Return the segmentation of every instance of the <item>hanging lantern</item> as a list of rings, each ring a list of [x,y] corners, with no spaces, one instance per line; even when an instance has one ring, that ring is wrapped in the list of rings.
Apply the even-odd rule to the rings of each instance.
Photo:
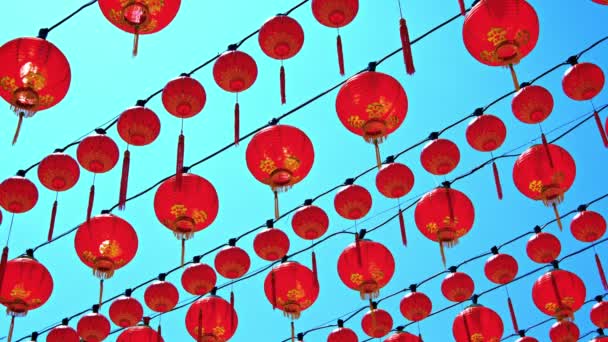
[[[215,257],[214,264],[216,271],[225,278],[230,279],[236,279],[240,278],[248,272],[251,263],[249,256],[246,251],[233,245],[222,248]]]
[[[287,190],[304,179],[311,170],[314,160],[314,149],[312,143],[306,134],[296,127],[287,125],[273,125],[256,133],[247,146],[246,155],[247,166],[252,175],[260,182],[269,186],[275,194],[275,219],[279,219],[278,192]]]
[[[414,174],[406,165],[394,162],[394,158],[392,156],[387,158],[387,163],[381,167],[376,176],[376,187],[381,194],[388,198],[397,199],[401,198],[410,192],[414,185]],[[401,238],[404,245],[407,246],[407,239],[405,227],[405,222],[401,208],[400,201],[398,215],[400,226]]]
[[[571,99],[578,101],[583,101],[590,100],[599,94],[603,88],[605,81],[604,73],[600,67],[592,63],[574,63],[565,73],[562,80],[562,86],[565,93]]]
[[[62,325],[56,327],[50,330],[46,338],[46,342],[79,342],[80,340],[78,333],[72,327],[68,326],[68,319],[62,320]]]
[[[236,331],[238,324],[238,315],[231,305],[225,300],[215,295],[211,295],[199,299],[192,304],[189,308],[186,315],[186,327],[191,336],[198,342],[227,341],[231,339]]]
[[[377,309],[374,304],[374,307],[363,316],[361,323],[362,329],[366,334],[372,338],[381,338],[385,336],[392,330],[393,326],[393,320],[390,314],[386,311],[381,309]]]
[[[109,316],[112,322],[119,327],[124,328],[135,326],[143,317],[143,307],[137,299],[131,297],[132,292],[130,289],[126,291],[125,295],[114,300],[111,304],[109,310]]]
[[[504,327],[501,318],[496,312],[489,308],[477,304],[473,304],[458,314],[453,323],[453,335],[456,342],[487,341],[500,341],[503,335]]]
[[[510,255],[500,253],[502,254],[496,254],[489,258],[486,262],[484,268],[484,272],[487,278],[492,282],[496,284],[505,284],[509,283],[514,280],[518,272],[518,264],[515,258]]]
[[[360,73],[348,80],[340,89],[336,99],[336,111],[341,122],[350,132],[363,137],[366,142],[373,143],[375,147],[377,164],[379,169],[382,164],[378,145],[384,141],[389,135],[398,129],[406,118],[408,107],[408,100],[405,91],[399,82],[390,75],[375,71],[375,64],[371,64],[368,71]]]
[[[103,341],[109,336],[111,327],[110,323],[106,317],[98,313],[99,307],[98,305],[93,305],[93,312],[82,317],[79,321],[77,325],[77,331],[79,336],[85,341]]]
[[[466,16],[463,27],[463,38],[465,46],[470,54],[480,62],[489,66],[509,66],[515,88],[519,91],[519,83],[515,74],[514,65],[518,63],[532,51],[536,45],[539,35],[539,19],[534,9],[526,0],[484,0],[477,3]]]
[[[191,173],[183,173],[181,188],[176,187],[176,177],[174,176],[163,182],[157,190],[154,199],[154,205],[155,213],[160,223],[173,232],[176,238],[182,241],[182,248],[181,263],[184,264],[185,250],[185,241],[191,238],[195,233],[207,228],[216,219],[219,209],[219,202],[217,193],[214,187],[209,181],[202,177]]]
[[[600,329],[604,329],[608,328],[608,302],[602,301],[602,297],[598,297],[598,303],[593,306],[590,312],[590,318],[592,323]]]
[[[118,206],[120,210],[124,210],[126,202],[130,162],[130,155],[129,146],[144,146],[152,143],[158,136],[160,132],[160,121],[156,114],[151,110],[144,107],[145,102],[139,100],[137,105],[126,110],[119,117],[117,123],[117,130],[121,138],[128,144],[123,156],[122,175],[121,177]]]
[[[0,47],[0,96],[11,105],[11,109],[18,115],[18,123],[12,143],[14,145],[18,138],[23,118],[32,117],[38,112],[54,106],[60,102],[66,95],[71,81],[71,72],[69,63],[65,56],[56,46],[44,39],[31,37],[25,37],[11,40]]]
[[[292,218],[292,227],[295,233],[301,238],[307,240],[315,240],[323,236],[327,232],[329,225],[329,218],[323,209],[312,204],[312,201],[311,204],[307,204],[296,210]]]
[[[392,335],[387,338],[384,342],[422,342],[422,340],[420,337],[407,332],[402,331],[398,331]]]
[[[395,269],[395,262],[392,254],[389,249],[380,243],[365,239],[359,239],[346,247],[339,256],[337,267],[340,278],[345,285],[351,289],[359,292],[362,299],[373,299],[378,297],[381,288],[387,285],[393,276]]]
[[[403,297],[400,303],[400,311],[405,318],[413,322],[418,322],[428,317],[432,311],[432,303],[429,297],[423,293],[413,291]]]
[[[269,223],[268,227],[257,234],[254,239],[254,250],[257,255],[264,260],[273,262],[282,258],[289,252],[290,242],[288,236],[282,230],[274,228]]]
[[[34,183],[25,177],[25,172],[19,171],[17,175],[9,178],[0,183],[0,205],[7,211],[13,214],[19,214],[27,212],[35,206],[38,200],[38,191]]]
[[[218,86],[228,92],[236,93],[236,99],[234,111],[234,142],[236,146],[240,140],[240,106],[238,100],[239,93],[245,91],[253,85],[257,77],[258,72],[256,62],[251,56],[244,52],[236,50],[238,45],[231,45],[227,51],[218,57],[213,67],[213,77]]]
[[[553,96],[551,94],[546,88],[540,86],[525,84],[515,95],[512,100],[512,111],[515,117],[520,121],[527,124],[538,124],[542,122],[550,115],[553,110],[554,104]]]
[[[139,35],[144,34],[151,34],[159,31],[165,28],[175,18],[180,6],[181,0],[164,0],[162,1],[148,0],[126,1],[120,0],[99,0],[98,2],[103,14],[109,22],[123,31],[134,34],[133,52],[133,56],[137,56],[138,48]]]
[[[590,243],[599,240],[605,234],[607,225],[605,220],[602,215],[596,212],[587,210],[581,210],[572,220],[570,226],[572,235],[578,240],[582,242],[586,242]]]
[[[327,338],[327,342],[359,342],[358,338],[356,334],[352,329],[344,327],[344,321],[340,319],[337,324],[338,328],[334,330],[329,334]]]
[[[119,342],[164,342],[164,340],[160,334],[149,326],[149,318],[145,316],[143,325],[131,327],[123,331],[118,337],[116,341]]]
[[[337,29],[337,46],[338,60],[340,75],[345,75],[343,53],[341,37],[338,30],[352,22],[358,13],[359,5],[358,0],[312,0],[312,11],[315,18],[318,22],[325,26]]]
[[[542,201],[545,205],[553,207],[557,222],[560,229],[562,229],[561,219],[557,209],[557,204],[562,202],[566,191],[572,186],[576,175],[576,165],[570,154],[565,149],[553,144],[539,144],[533,146],[521,154],[516,161],[513,170],[513,179],[516,186],[520,192],[530,199]]]
[[[602,335],[598,336],[591,340],[589,341],[592,342],[607,342],[608,340],[608,336],[604,336],[602,332]]]
[[[468,299],[473,295],[475,287],[473,280],[470,276],[465,273],[461,272],[456,272],[456,268],[453,268],[451,273],[442,281],[441,287],[441,291],[445,298],[451,301],[456,302],[462,302]]]
[[[416,205],[415,214],[415,219],[417,227],[426,238],[439,243],[443,263],[446,263],[444,247],[451,247],[457,244],[460,238],[467,234],[471,229],[473,225],[475,214],[473,205],[469,198],[463,193],[457,190],[450,188],[447,183],[444,186],[431,191],[424,195]]]
[[[179,294],[177,288],[172,283],[165,281],[166,274],[160,274],[157,281],[154,282],[145,289],[144,298],[147,307],[156,312],[163,313],[171,311],[177,304],[179,300]]]
[[[196,257],[193,264],[189,265],[182,274],[181,281],[183,288],[189,293],[193,295],[203,295],[209,293],[215,286],[217,281],[217,277],[212,267],[206,264],[200,262],[200,258]]]
[[[162,94],[162,101],[165,108],[170,114],[178,118],[182,119],[182,127],[178,139],[176,165],[177,186],[181,188],[181,179],[184,167],[185,139],[183,132],[183,119],[191,118],[201,112],[206,102],[206,92],[202,85],[196,80],[185,74],[172,80],[165,85]]]
[[[339,189],[334,199],[334,206],[337,213],[345,219],[354,220],[358,220],[366,216],[371,209],[372,203],[372,197],[368,190],[361,186],[354,184],[349,180],[345,186]]]
[[[267,276],[264,283],[264,290],[267,298],[273,307],[283,311],[284,315],[292,320],[300,317],[301,313],[313,305],[319,294],[319,287],[314,278],[313,273],[310,269],[296,262],[288,261],[271,270]]]
[[[425,146],[422,151],[420,157],[421,163],[426,171],[434,175],[446,175],[455,169],[459,163],[460,159],[460,153],[457,145],[451,141],[446,139],[434,139]]]
[[[119,153],[117,145],[111,138],[106,135],[104,130],[98,129],[96,133],[85,138],[80,142],[77,148],[77,159],[80,165],[86,170],[95,174],[100,174],[105,173],[114,168],[118,161]],[[94,202],[95,192],[95,175],[90,190],[87,211],[87,223],[91,216]]]
[[[304,41],[304,33],[302,28],[296,20],[286,15],[279,14],[265,22],[259,31],[258,38],[260,47],[265,54],[270,57],[281,61],[280,76],[281,104],[286,104],[285,75],[285,70],[283,64],[284,60],[294,57],[302,48]]]
[[[532,295],[534,303],[540,311],[550,316],[555,317],[558,321],[574,319],[574,312],[580,309],[585,301],[586,293],[586,289],[582,280],[575,274],[571,272],[559,269],[555,269],[546,273],[536,280],[532,289]]]
[[[561,244],[558,238],[552,234],[544,232],[540,232],[540,229],[536,234],[529,239],[526,246],[526,252],[528,256],[532,261],[543,264],[544,263],[548,263],[558,258],[561,251]]]
[[[553,324],[549,331],[549,335],[552,342],[578,342],[580,335],[580,331],[576,324],[572,322],[568,321],[560,321]]]
[[[78,181],[80,174],[80,169],[78,163],[70,156],[57,150],[54,153],[44,158],[40,163],[38,167],[38,177],[42,185],[51,191],[60,192],[66,191],[72,188]],[[52,208],[49,230],[47,238],[48,242],[52,240],[58,203],[56,198]]]

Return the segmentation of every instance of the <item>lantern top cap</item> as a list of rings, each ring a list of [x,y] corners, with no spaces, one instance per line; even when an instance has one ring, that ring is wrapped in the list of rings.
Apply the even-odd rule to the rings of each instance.
[[[69,318],[63,318],[62,320],[62,324],[63,326],[67,326],[69,323]]]
[[[342,319],[338,319],[337,324],[337,325],[339,328],[343,328],[344,326],[344,321]]]
[[[237,239],[235,238],[230,238],[228,244],[229,246],[234,247],[236,246]]]
[[[439,138],[440,134],[439,132],[431,132],[429,135],[428,139],[431,140],[437,140]]]
[[[201,256],[194,256],[193,259],[193,263],[200,263],[201,259]]]
[[[497,246],[493,246],[491,249],[491,253],[495,255],[499,254],[499,250]]]
[[[458,268],[457,266],[451,266],[448,268],[449,272],[453,273],[457,272]]]
[[[442,187],[447,188],[445,189],[449,189],[451,186],[451,182],[447,181],[443,181],[445,182],[442,182]]]
[[[476,108],[473,113],[474,116],[482,116],[484,113],[484,109],[480,107],[478,108]]]
[[[230,44],[227,49],[229,51],[236,51],[238,48],[238,44]]]
[[[125,296],[127,297],[131,297],[132,293],[132,289],[126,289],[125,292]]]
[[[272,219],[270,219],[266,221],[266,227],[269,228],[274,228],[274,220]]]
[[[566,62],[571,65],[573,66],[577,64],[578,64],[578,56],[574,55],[575,56],[570,56],[567,60]]]
[[[97,312],[98,314],[99,308],[100,308],[98,304],[96,304],[92,306],[92,312],[96,314]]]
[[[367,71],[374,72],[376,71],[376,68],[378,64],[377,62],[373,61],[374,62],[369,62],[368,65]]]
[[[542,228],[541,227],[537,225],[537,226],[534,227],[534,232],[537,234],[542,232]]]
[[[395,157],[391,155],[392,156],[387,156],[385,162],[385,164],[390,164],[395,162]]]
[[[158,280],[163,281],[165,281],[167,274],[165,273],[160,273],[158,276]]]
[[[412,293],[417,292],[417,286],[418,288],[417,284],[411,284],[409,287],[409,289]]]
[[[101,135],[105,135],[106,134],[106,130],[102,128],[97,128],[93,131],[96,131],[94,132]]]
[[[38,37],[38,38],[46,40],[47,37],[49,32],[50,32],[50,29],[46,28],[42,28],[39,30]]]
[[[145,107],[145,106],[147,102],[146,100],[141,100],[141,99],[136,101],[136,105],[134,106],[141,107]]]
[[[583,204],[581,205],[579,205],[577,209],[578,212],[583,212],[587,210],[587,205]]]
[[[308,206],[312,205],[313,201],[312,199],[307,199],[304,201],[304,205],[307,206]]]
[[[25,177],[26,175],[26,171],[24,170],[18,170],[16,174],[17,176],[21,177]]]

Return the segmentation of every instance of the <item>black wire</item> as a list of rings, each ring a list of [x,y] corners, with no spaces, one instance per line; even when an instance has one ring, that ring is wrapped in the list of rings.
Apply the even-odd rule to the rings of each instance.
[[[96,3],[98,1],[96,0],[92,0],[87,3],[86,3],[63,19],[58,22],[47,29],[45,29],[47,33],[51,31],[64,23],[70,19],[84,9]]]

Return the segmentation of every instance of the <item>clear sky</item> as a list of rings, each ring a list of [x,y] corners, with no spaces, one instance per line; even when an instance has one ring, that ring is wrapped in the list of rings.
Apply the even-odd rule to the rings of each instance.
[[[0,116],[0,177],[5,178],[38,161],[52,151],[84,135],[158,89],[168,81],[222,51],[257,28],[270,17],[295,5],[299,1],[183,1],[177,17],[163,32],[140,38],[139,57],[131,58],[132,37],[109,24],[94,4],[52,32],[48,38],[64,52],[72,67],[72,83],[66,99],[57,106],[25,121],[18,145],[10,146],[16,119],[7,105]],[[396,153],[513,89],[507,69],[486,67],[470,57],[462,42],[460,18],[416,44],[413,49],[417,73],[407,77],[400,54],[389,59],[377,69],[398,78],[408,94],[410,106],[405,124],[381,146],[383,156]],[[335,31],[316,23],[308,3],[291,13],[303,26],[306,38],[302,52],[287,62],[287,104],[281,107],[278,91],[279,62],[265,57],[254,37],[240,47],[256,59],[260,73],[254,87],[241,95],[241,132],[249,132],[344,79],[336,72]],[[281,208],[292,208],[374,165],[373,147],[345,129],[336,116],[334,91],[282,121],[305,130],[315,145],[316,160],[309,177],[281,197]],[[511,177],[513,158],[499,161],[505,200],[498,201],[489,167],[453,186],[470,196],[476,209],[475,227],[456,248],[447,251],[449,265],[461,262],[553,218],[551,210],[522,196],[514,186]],[[245,161],[246,141],[192,170],[213,182],[220,197],[220,212],[213,225],[188,242],[187,259],[206,251],[272,218],[272,193],[249,174]],[[569,1],[531,1],[540,17],[541,35],[535,50],[516,67],[521,81],[528,80],[606,35],[604,28],[608,9],[589,0]],[[52,325],[96,302],[99,283],[74,253],[73,234],[37,251],[36,257],[48,267],[55,281],[53,296],[43,307],[16,321],[15,339]],[[135,259],[105,284],[106,296],[114,295],[178,265],[180,244],[154,217],[152,192],[127,204],[125,212],[114,211],[134,225],[139,237],[139,249]],[[353,74],[399,47],[398,12],[396,0],[363,1],[355,21],[342,30],[347,75]],[[186,165],[196,161],[231,142],[233,97],[214,84],[210,65],[193,75],[207,88],[208,103],[200,115],[186,121]],[[388,246],[395,255],[397,270],[390,284],[380,292],[388,295],[443,270],[436,244],[427,240],[416,230],[411,210],[405,215],[410,245],[402,247],[396,220],[368,236]],[[353,239],[343,234],[317,247],[321,293],[316,303],[295,324],[299,332],[330,322],[366,304],[339,280],[336,270],[337,255]],[[564,213],[608,192],[605,182],[608,150],[603,147],[593,121],[589,121],[559,142],[570,151],[577,163],[577,179],[560,208]],[[234,286],[240,325],[232,341],[279,341],[289,336],[289,322],[279,311],[273,311],[263,292],[264,273]],[[130,195],[175,171],[175,148],[180,122],[165,111],[158,96],[147,104],[160,116],[162,127],[159,139],[150,146],[132,149]],[[81,0],[46,1],[0,2],[0,42],[37,34],[39,28],[50,26],[85,2]],[[53,194],[39,186],[40,199],[33,211],[16,217],[10,244],[12,258],[45,240]],[[550,138],[559,135],[572,121],[589,112],[591,104],[571,102],[560,89],[564,66],[538,82],[553,93],[556,109],[543,126]],[[403,1],[412,37],[416,37],[459,12],[456,0]],[[83,170],[77,187],[61,195],[56,234],[83,222],[92,175]],[[538,128],[518,122],[511,113],[509,98],[492,107],[491,113],[502,117],[508,128],[507,140],[498,153],[510,151],[522,152],[539,134]],[[508,286],[522,329],[546,318],[532,304],[531,287],[539,273]],[[461,308],[456,306],[419,324],[426,341],[452,341],[452,321]],[[588,298],[603,293],[590,250],[561,264],[563,268],[575,271],[586,281]],[[373,172],[356,182],[371,190],[374,202],[368,221],[358,224],[358,228],[372,227],[394,214],[396,202],[383,198],[375,189]],[[458,144],[463,158],[449,179],[466,172],[491,157],[474,151],[464,140],[465,123],[443,134]],[[116,204],[121,167],[98,177],[95,214]],[[399,159],[415,171],[416,184],[409,198],[413,199],[444,181],[428,174],[420,167],[418,147]],[[162,317],[165,342],[191,341],[184,327],[185,308]],[[496,310],[504,320],[506,335],[512,333],[504,289],[482,296],[479,302]],[[332,193],[316,202],[329,213],[331,233],[353,226],[334,212]],[[477,293],[492,287],[483,274],[483,258],[461,268],[475,279]],[[525,256],[525,239],[504,249],[518,259],[521,274],[538,267]],[[437,310],[449,304],[440,294],[440,277],[419,289],[431,297]],[[547,229],[558,235],[563,245],[563,255],[585,246],[573,239],[567,229],[561,234],[554,224]],[[604,43],[583,57],[607,70],[608,44]],[[309,245],[295,236],[287,219],[275,225],[288,233],[293,252]],[[407,323],[398,312],[399,296],[381,303],[399,325]],[[268,264],[253,254],[251,235],[238,243],[251,254],[253,271]],[[586,306],[575,315],[582,333],[592,330]],[[548,341],[548,323],[528,333],[542,341]],[[325,341],[328,329],[308,334],[305,341]],[[361,313],[346,324],[365,339],[360,327]],[[2,244],[7,237],[8,216],[6,212],[0,231]],[[591,207],[608,215],[608,200]],[[0,319],[0,335],[4,337],[10,318]],[[598,249],[608,267],[608,250],[603,244]],[[596,106],[607,103],[606,90],[595,101]],[[180,287],[180,271],[167,278]],[[309,265],[309,252],[294,258]],[[125,149],[113,127],[108,133]],[[39,185],[34,169],[27,176]],[[180,290],[180,301],[192,298]],[[133,295],[143,300],[143,288]],[[224,289],[217,294],[226,297],[230,294]],[[213,255],[202,260],[212,264]],[[563,221],[568,229],[570,218]]]

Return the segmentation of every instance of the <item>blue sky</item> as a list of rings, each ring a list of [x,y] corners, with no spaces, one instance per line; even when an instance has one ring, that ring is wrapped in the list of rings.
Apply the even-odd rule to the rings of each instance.
[[[109,24],[95,4],[49,34],[48,38],[63,51],[72,65],[72,84],[67,96],[60,104],[25,121],[18,145],[9,146],[16,120],[7,106],[0,117],[0,177],[6,178],[111,119],[170,80],[222,51],[260,26],[266,19],[295,5],[299,1],[233,1],[184,1],[174,22],[162,32],[140,38],[139,57],[131,58],[132,37]],[[407,77],[400,54],[389,59],[377,68],[399,79],[409,96],[409,113],[402,127],[380,147],[384,156],[396,153],[511,90],[509,71],[481,65],[468,54],[462,41],[460,18],[413,46],[417,73]],[[254,36],[240,48],[257,59],[259,75],[254,87],[240,95],[242,132],[249,132],[344,79],[338,74],[335,53],[335,31],[316,23],[308,3],[291,14],[304,28],[306,39],[301,53],[284,63],[287,71],[287,105],[280,106],[278,90],[278,62],[263,55]],[[347,131],[336,118],[334,91],[281,122],[304,129],[315,145],[316,160],[309,177],[281,197],[281,208],[292,208],[374,165],[373,146]],[[553,211],[522,196],[511,180],[513,158],[499,161],[505,200],[497,201],[489,167],[457,183],[454,187],[468,194],[476,208],[474,229],[448,255],[449,265],[463,261],[551,219]],[[220,197],[220,211],[215,223],[188,243],[187,259],[204,252],[272,218],[272,193],[249,174],[245,161],[246,142],[191,170],[213,182]],[[532,1],[540,17],[541,33],[536,49],[516,67],[521,81],[528,80],[606,35],[601,29],[608,7],[582,0],[573,3]],[[48,304],[16,321],[16,339],[59,322],[62,318],[91,306],[97,299],[98,283],[89,270],[78,260],[71,235],[37,251],[36,257],[49,268],[56,284]],[[106,295],[113,295],[178,265],[180,244],[153,214],[153,192],[127,204],[125,212],[115,212],[136,227],[140,248],[134,260],[105,284]],[[353,74],[399,47],[397,1],[361,1],[358,17],[342,31],[347,75]],[[194,75],[207,90],[207,105],[201,114],[185,123],[187,165],[232,142],[232,109],[234,98],[214,84],[210,65]],[[321,294],[316,303],[295,323],[298,332],[330,322],[366,304],[340,282],[335,268],[339,252],[352,241],[350,236],[339,236],[315,248],[319,259]],[[368,236],[388,246],[396,257],[397,272],[382,294],[395,292],[442,270],[436,244],[426,240],[415,228],[412,210],[406,213],[409,247],[402,247],[396,220]],[[577,164],[577,178],[560,209],[565,212],[606,193],[605,168],[608,150],[603,147],[594,123],[590,120],[558,143],[570,151]],[[232,341],[279,341],[289,336],[289,321],[278,311],[274,313],[263,292],[264,274],[235,285],[240,326]],[[132,149],[130,195],[174,172],[175,148],[180,122],[165,111],[158,96],[147,104],[162,120],[161,136],[150,146]],[[39,28],[50,26],[83,3],[79,0],[56,2],[30,0],[26,8],[19,2],[0,3],[0,42],[37,34]],[[39,204],[27,214],[16,216],[10,244],[12,258],[45,240],[53,194],[40,186]],[[572,102],[560,90],[565,66],[538,82],[553,93],[556,108],[542,128],[555,138],[569,123],[590,111],[590,104]],[[416,37],[458,12],[457,0],[403,1],[411,35]],[[78,186],[61,196],[56,232],[63,232],[83,222],[92,175],[83,171]],[[507,140],[498,152],[522,151],[538,137],[538,128],[518,122],[511,113],[509,98],[492,107],[490,112],[502,118],[508,128]],[[509,286],[522,329],[546,318],[531,302],[531,286],[539,273]],[[384,199],[375,189],[373,173],[356,181],[371,190],[374,202],[369,216],[357,228],[373,227],[395,213],[395,201]],[[491,157],[469,148],[464,137],[465,123],[443,134],[461,148],[461,163],[448,179],[466,172]],[[561,264],[563,268],[575,271],[586,281],[588,298],[602,293],[590,250]],[[459,306],[420,323],[426,341],[452,341],[451,325]],[[117,203],[120,167],[97,178],[96,213]],[[413,199],[444,181],[427,173],[420,167],[418,147],[401,158],[416,174],[416,184],[408,199]],[[165,341],[190,341],[184,322],[185,309],[163,316]],[[499,312],[505,324],[505,335],[511,333],[504,289],[483,296],[479,301]],[[330,233],[353,227],[333,211],[333,194],[315,202],[330,214]],[[483,277],[483,258],[461,268],[475,279],[477,293],[493,286]],[[537,267],[525,257],[525,239],[504,249],[518,259],[521,274]],[[608,70],[608,44],[604,43],[586,54],[582,60],[593,62]],[[449,304],[440,294],[440,277],[420,288],[432,298],[435,309]],[[547,228],[562,240],[563,255],[584,247],[566,231],[560,234],[554,224]],[[275,225],[289,233],[293,252],[309,245],[295,236],[287,219]],[[242,239],[238,244],[251,253],[253,271],[268,264],[252,254],[253,236]],[[390,312],[398,325],[407,323],[398,313],[399,295],[380,306]],[[576,322],[583,333],[591,330],[587,306],[577,313]],[[531,330],[530,335],[547,342],[549,324]],[[305,341],[324,341],[329,329],[307,335]],[[364,340],[359,315],[347,323]],[[608,214],[608,201],[596,203],[591,209]],[[8,214],[0,228],[0,239],[7,239]],[[597,106],[607,103],[606,90],[594,100]],[[608,251],[604,245],[597,248],[608,266]],[[179,286],[179,271],[167,278]],[[0,331],[6,331],[9,319],[0,319]],[[308,252],[294,259],[309,264]],[[115,127],[108,133],[119,142]],[[35,171],[27,175],[38,185]],[[182,290],[180,300],[192,298]],[[143,289],[133,295],[143,300]],[[217,294],[227,297],[229,292],[224,290]],[[213,263],[212,255],[202,261]]]

